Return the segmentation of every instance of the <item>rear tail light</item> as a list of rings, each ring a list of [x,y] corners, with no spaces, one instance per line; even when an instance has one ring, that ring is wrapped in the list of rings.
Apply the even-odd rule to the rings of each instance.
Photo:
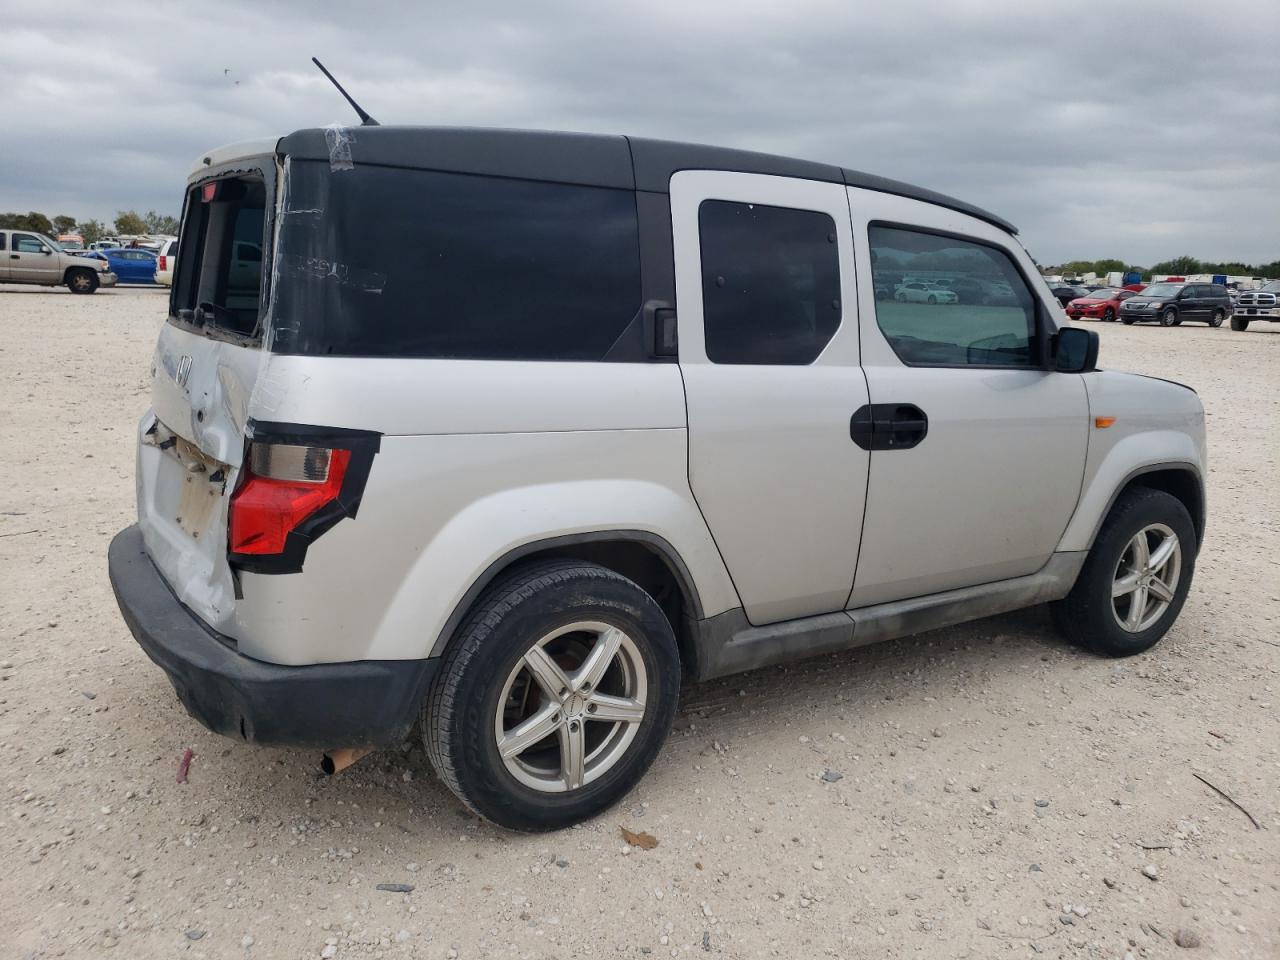
[[[291,444],[253,442],[243,472],[243,481],[230,501],[229,537],[231,553],[256,556],[285,554],[290,534],[305,534],[304,525],[338,501],[351,459],[351,450]]]
[[[165,255],[161,255],[158,259],[158,268],[161,272],[167,270],[167,258]]]

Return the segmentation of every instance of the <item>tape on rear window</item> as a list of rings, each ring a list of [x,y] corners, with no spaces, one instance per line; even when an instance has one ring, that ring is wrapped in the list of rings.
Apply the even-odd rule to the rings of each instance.
[[[354,168],[351,150],[352,135],[349,129],[335,123],[325,127],[325,140],[328,148],[331,172],[350,170]]]

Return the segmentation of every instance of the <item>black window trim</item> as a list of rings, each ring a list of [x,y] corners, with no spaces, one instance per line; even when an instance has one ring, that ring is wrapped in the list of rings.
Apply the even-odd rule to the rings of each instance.
[[[821,210],[803,206],[787,205],[713,196],[704,196],[699,199],[695,213],[698,225],[699,279],[699,293],[702,309],[703,354],[709,364],[720,366],[759,367],[790,367],[801,368],[815,366],[845,325],[847,304],[844,294],[843,274],[840,253],[840,234],[839,225],[829,210]],[[773,209],[820,214],[829,220],[836,237],[835,266],[837,288],[840,292],[840,307],[835,326],[814,357],[806,363],[768,364],[748,363],[712,360],[706,348],[707,337],[706,302],[702,269],[702,239],[701,214],[703,206],[709,202],[737,203],[754,207],[768,207]]]
[[[220,327],[211,327],[181,318],[175,306],[185,272],[193,268],[183,265],[202,258],[205,242],[203,236],[198,244],[198,255],[181,258],[175,263],[175,271],[171,283],[167,323],[210,339],[244,346],[257,347],[262,345],[270,308],[271,274],[274,268],[274,251],[276,206],[280,199],[277,193],[277,158],[275,154],[264,155],[211,166],[201,176],[190,178],[187,182],[178,234],[179,246],[192,210],[192,199],[205,184],[219,180],[258,176],[262,179],[266,193],[264,213],[262,262],[264,267],[260,279],[260,296],[258,314],[252,334],[248,335]]]
[[[1050,323],[1044,304],[1035,293],[1035,288],[1016,255],[1003,244],[954,231],[889,220],[875,219],[866,222],[865,227],[868,257],[872,250],[870,230],[877,227],[900,230],[960,241],[986,247],[1006,256],[1030,293],[1035,309],[1035,342],[1032,353],[1038,360],[1026,365],[949,363],[921,363],[908,361],[899,356],[880,324],[873,297],[872,309],[876,327],[893,354],[905,367],[922,368],[989,370],[1053,370],[1051,340],[1058,328]],[[872,284],[874,287],[874,265],[872,271]]]

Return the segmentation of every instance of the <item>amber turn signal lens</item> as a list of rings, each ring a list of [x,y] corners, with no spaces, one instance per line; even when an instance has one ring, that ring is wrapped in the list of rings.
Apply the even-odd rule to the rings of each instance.
[[[1094,419],[1095,428],[1104,429],[1113,425],[1116,421],[1116,417],[1100,416]]]

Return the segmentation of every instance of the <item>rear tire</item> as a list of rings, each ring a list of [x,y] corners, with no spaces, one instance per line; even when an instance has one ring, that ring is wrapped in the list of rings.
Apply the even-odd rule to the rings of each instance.
[[[78,294],[92,294],[99,288],[99,279],[93,271],[85,269],[71,269],[66,276],[66,285],[71,292]]]
[[[1231,320],[1231,329],[1234,331],[1243,331],[1247,330],[1250,322],[1247,318],[1235,317],[1233,316]]]
[[[1122,495],[1105,520],[1069,596],[1050,605],[1058,630],[1075,644],[1107,657],[1131,656],[1151,648],[1167,633],[1183,606],[1192,581],[1197,548],[1195,528],[1184,504],[1166,492],[1137,487]],[[1145,550],[1149,556],[1150,569],[1144,569],[1141,554]],[[1134,548],[1140,533],[1146,546]],[[1159,555],[1163,547],[1170,552],[1162,559]],[[1165,547],[1165,540],[1174,538],[1172,546]]]
[[[1177,311],[1173,308],[1167,308],[1161,315],[1160,320],[1161,326],[1175,326],[1180,322]]]
[[[473,811],[501,826],[521,831],[544,831],[570,826],[603,812],[628,792],[650,766],[670,730],[678,699],[681,667],[676,639],[665,615],[654,599],[631,580],[598,565],[568,559],[530,564],[500,578],[481,595],[452,640],[423,710],[423,731],[428,755],[447,786]],[[629,720],[602,719],[609,710]],[[603,664],[593,676],[591,663]]]
[[[1209,326],[1214,327],[1220,327],[1223,323],[1225,319],[1225,312],[1220,309],[1214,312],[1210,321],[1209,322]]]

